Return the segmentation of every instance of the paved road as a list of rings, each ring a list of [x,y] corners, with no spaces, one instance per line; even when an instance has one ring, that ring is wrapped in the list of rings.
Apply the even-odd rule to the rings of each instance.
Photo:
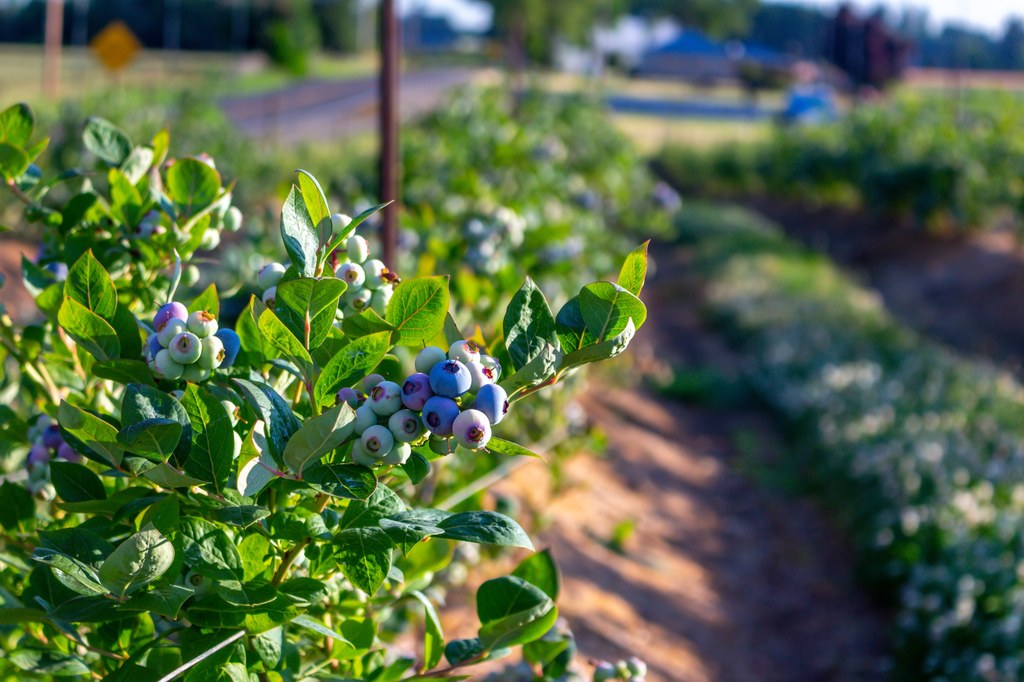
[[[611,95],[605,99],[609,107],[616,112],[637,114],[668,118],[705,118],[752,121],[772,119],[781,113],[781,108],[768,107],[738,102],[734,103],[709,100],[686,100],[641,98],[622,95]]]
[[[226,98],[221,101],[221,107],[244,135],[284,142],[295,142],[334,138],[374,129],[378,104],[378,86],[375,76],[342,81],[308,80],[272,92]],[[465,68],[444,68],[412,72],[403,75],[400,86],[400,108],[404,118],[415,116],[437,107],[452,88],[468,83],[476,72]]]

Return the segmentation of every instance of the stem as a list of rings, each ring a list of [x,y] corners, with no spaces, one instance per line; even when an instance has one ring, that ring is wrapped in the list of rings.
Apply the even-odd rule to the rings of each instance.
[[[275,587],[279,586],[284,580],[292,564],[305,547],[311,542],[311,538],[307,537],[293,545],[282,557],[281,562],[271,581],[271,585]],[[315,499],[316,504],[314,512],[321,513],[325,509],[331,497],[320,492]]]
[[[11,179],[6,183],[11,192],[23,203],[28,206],[34,205],[35,203],[30,197],[17,187],[14,180]]]
[[[485,651],[471,658],[461,662],[439,670],[431,672],[419,673],[415,677],[410,679],[417,679],[439,677],[443,677],[465,666],[477,663],[488,656],[490,651]]]

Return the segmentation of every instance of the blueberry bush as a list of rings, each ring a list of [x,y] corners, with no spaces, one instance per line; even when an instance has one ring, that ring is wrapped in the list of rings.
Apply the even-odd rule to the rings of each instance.
[[[553,313],[543,292],[529,277],[511,296],[494,341],[462,334],[455,320],[447,273],[404,278],[375,259],[358,229],[379,207],[371,207],[352,219],[333,211],[315,177],[300,170],[280,212],[280,234],[289,262],[259,271],[257,286],[232,328],[224,322],[219,289],[211,285],[189,301],[176,293],[198,250],[216,248],[223,231],[237,229],[245,217],[230,205],[234,184],[225,182],[208,156],[172,158],[166,132],[141,146],[105,119],[90,119],[82,136],[90,166],[47,177],[36,164],[48,141],[35,139],[33,113],[19,104],[0,113],[0,176],[44,241],[38,262],[23,261],[23,276],[39,307],[39,319],[23,327],[0,315],[2,358],[0,421],[0,674],[123,680],[245,680],[466,678],[471,665],[519,651],[534,680],[573,679],[573,638],[557,611],[558,574],[548,552],[530,553],[510,575],[485,580],[476,590],[477,637],[446,640],[437,612],[436,583],[464,547],[534,549],[527,532],[511,517],[493,510],[422,504],[437,474],[464,459],[533,455],[507,438],[505,418],[581,367],[621,355],[647,316],[640,295],[647,269],[646,244],[626,255],[617,281],[588,283]],[[599,668],[594,679],[642,679],[643,663],[634,660]],[[398,642],[403,631],[420,634],[415,648]]]

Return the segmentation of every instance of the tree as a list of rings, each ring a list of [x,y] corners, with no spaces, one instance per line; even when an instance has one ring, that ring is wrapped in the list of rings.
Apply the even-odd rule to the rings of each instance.
[[[685,25],[695,27],[717,37],[731,37],[746,34],[753,12],[758,8],[759,0],[629,0],[628,7],[632,13],[650,16],[667,16],[675,18]]]
[[[623,0],[574,0],[570,2],[552,2],[548,0],[486,0],[493,10],[493,32],[507,41],[510,61],[513,68],[523,65],[527,57],[534,62],[550,65],[557,40],[562,39],[578,44],[584,43],[589,39],[591,30],[598,21],[609,21],[628,8]]]
[[[998,46],[998,65],[1004,69],[1024,69],[1024,21],[1019,17],[1012,17],[1007,21],[1004,34]]]

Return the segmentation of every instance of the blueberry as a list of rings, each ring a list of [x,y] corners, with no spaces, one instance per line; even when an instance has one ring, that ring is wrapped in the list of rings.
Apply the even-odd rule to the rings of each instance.
[[[424,373],[429,373],[432,368],[439,363],[445,361],[447,357],[444,351],[440,348],[433,346],[429,346],[422,349],[417,355],[415,362],[415,368],[417,372]]]
[[[188,330],[200,338],[206,338],[214,335],[218,329],[218,325],[216,317],[207,311],[196,311],[190,315],[187,321]]]
[[[477,393],[472,407],[484,414],[492,425],[500,423],[508,411],[507,393],[499,384],[488,384],[481,387]]]
[[[163,306],[159,309],[154,317],[153,324],[154,330],[159,334],[171,320],[177,319],[183,323],[187,321],[188,317],[188,310],[183,304],[176,302],[171,302]]]
[[[258,288],[265,291],[275,286],[279,283],[286,271],[285,266],[279,263],[273,262],[262,267],[257,276],[257,284]]]
[[[350,259],[355,263],[361,264],[366,261],[369,255],[369,246],[366,239],[357,235],[352,235],[347,239],[346,246],[346,251]]]
[[[234,330],[227,328],[220,328],[215,335],[222,342],[225,354],[220,366],[222,368],[229,368],[233,365],[240,351],[241,345],[240,338]]]
[[[481,354],[480,348],[475,342],[466,340],[459,340],[451,345],[448,352],[448,358],[452,360],[456,360],[464,364],[479,361]]]
[[[163,349],[163,346],[160,342],[158,334],[152,334],[148,337],[145,349],[146,358],[153,359],[159,351]]]
[[[382,287],[373,292],[370,302],[370,307],[378,314],[384,318],[388,305],[393,295],[394,287]]]
[[[638,678],[645,678],[647,671],[647,666],[645,662],[634,655],[626,661],[626,666],[631,676]]]
[[[618,674],[615,668],[611,663],[602,660],[595,668],[593,678],[594,682],[610,682],[618,678]]]
[[[484,366],[486,375],[490,378],[492,383],[496,383],[500,379],[502,370],[500,363],[494,358],[488,355],[481,354],[480,363]]]
[[[453,434],[457,442],[467,448],[476,449],[486,446],[491,437],[491,424],[484,413],[475,409],[469,409],[460,413],[453,423]]]
[[[403,384],[402,389],[402,402],[405,407],[417,411],[422,410],[427,400],[433,395],[430,386],[429,376],[421,372],[418,372],[409,376]]]
[[[373,467],[379,464],[379,459],[368,452],[361,440],[355,440],[352,444],[351,457],[354,463],[369,467]]]
[[[381,459],[382,463],[389,465],[400,465],[405,463],[408,459],[412,451],[409,443],[401,442],[395,444],[391,451]]]
[[[425,427],[432,433],[438,436],[447,437],[453,435],[453,424],[459,413],[459,407],[452,399],[441,396],[435,396],[426,401],[422,411],[422,420]]]
[[[169,350],[165,349],[161,349],[154,358],[152,365],[155,373],[160,377],[173,381],[181,378],[184,371],[184,365],[176,361]]]
[[[67,280],[68,270],[68,266],[62,262],[51,262],[45,266],[45,269],[51,273],[56,281],[61,282]]]
[[[220,401],[230,419],[233,427],[238,423],[238,406],[230,400],[225,400]]]
[[[200,272],[197,266],[193,265],[189,265],[183,269],[180,282],[183,286],[190,287],[197,283],[200,278]]]
[[[227,210],[223,219],[224,228],[231,232],[236,232],[241,229],[243,221],[243,214],[237,207],[233,206]]]
[[[472,379],[467,368],[463,363],[456,360],[448,360],[434,365],[429,374],[430,388],[435,394],[452,398],[460,396],[470,390]]]
[[[470,392],[477,393],[482,386],[494,383],[493,373],[481,363],[477,361],[466,362],[466,366],[471,378],[471,383]]]
[[[211,370],[218,368],[224,361],[226,354],[222,341],[217,336],[210,336],[202,339],[201,343],[202,351],[197,363],[201,368]]]
[[[75,462],[79,462],[82,458],[70,445],[65,442],[60,445],[57,450],[57,454],[58,458],[68,461]]]
[[[332,229],[336,234],[352,223],[352,218],[346,214],[338,213],[331,214]]]
[[[193,333],[186,331],[178,334],[172,339],[167,348],[171,360],[177,363],[184,365],[195,363],[199,358],[202,352],[201,343],[198,337]]]
[[[369,427],[377,425],[378,415],[373,410],[369,403],[365,403],[356,409],[356,416],[354,424],[354,430],[357,435],[362,435]]]
[[[65,442],[60,434],[59,425],[50,423],[42,433],[42,444],[53,451],[61,446]]]
[[[220,245],[221,237],[220,232],[215,228],[212,227],[205,230],[199,245],[197,249],[207,251],[216,249]]]
[[[346,282],[350,290],[361,288],[367,278],[362,266],[357,263],[349,262],[340,265],[335,272],[336,277]]]
[[[336,395],[336,400],[338,404],[344,402],[353,408],[358,408],[360,403],[364,396],[354,389],[346,387],[339,390]]]
[[[50,449],[39,443],[38,443],[33,445],[30,449],[27,460],[29,464],[38,464],[48,462],[51,457]]]
[[[378,415],[385,416],[390,416],[402,408],[402,389],[397,383],[389,381],[382,381],[372,388],[369,392],[367,401]]]
[[[188,382],[197,383],[204,381],[211,376],[211,370],[205,369],[199,366],[197,362],[192,364],[185,365],[182,374],[181,379]]]
[[[361,436],[361,443],[368,453],[379,458],[384,456],[391,452],[395,444],[394,437],[390,430],[386,427],[381,425],[375,425],[366,429]]]
[[[373,374],[367,375],[361,382],[364,390],[368,393],[373,388],[386,379],[383,376],[374,372]]]
[[[396,412],[391,416],[388,422],[388,427],[391,431],[396,441],[403,443],[409,443],[417,440],[425,434],[425,430],[422,422],[418,414],[408,409],[404,409]]]
[[[346,314],[358,314],[364,310],[369,306],[372,299],[373,292],[367,288],[354,289],[346,300],[347,304],[345,310]]]
[[[367,261],[362,265],[365,272],[365,285],[368,289],[375,290],[381,287],[386,281],[386,275],[389,271],[381,261],[376,259],[372,259]]]
[[[271,286],[263,293],[262,298],[263,303],[269,308],[273,309],[276,305],[276,294],[277,286]]]

